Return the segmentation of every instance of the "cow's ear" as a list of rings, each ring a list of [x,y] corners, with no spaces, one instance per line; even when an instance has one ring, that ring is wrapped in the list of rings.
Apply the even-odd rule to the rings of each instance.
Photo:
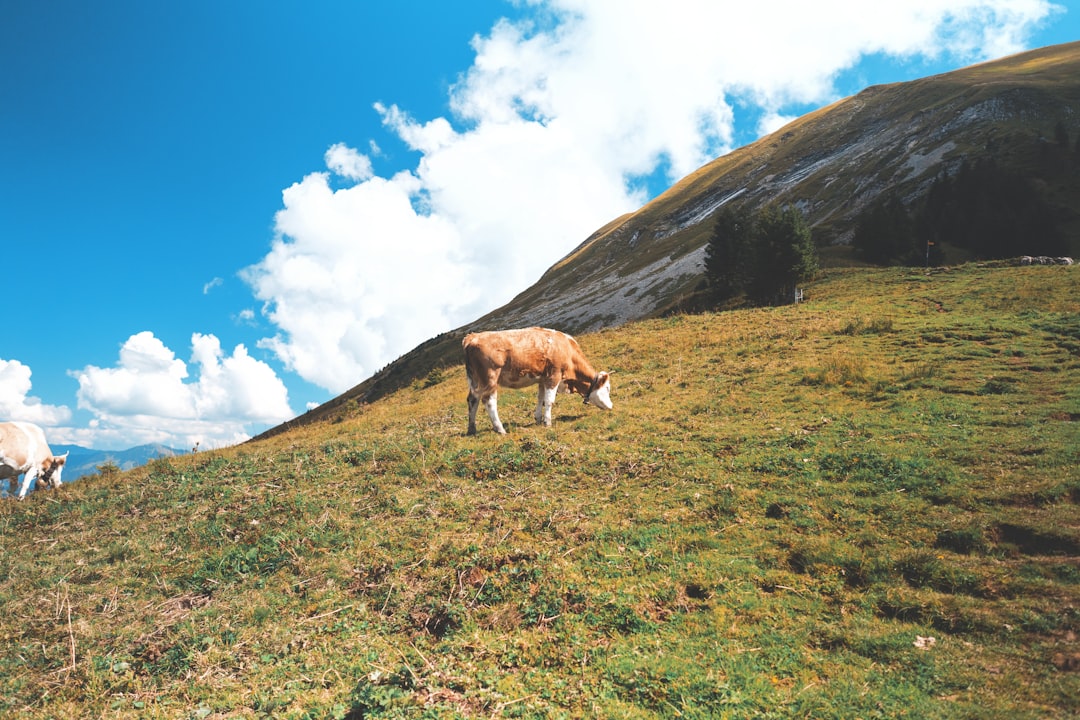
[[[596,388],[602,387],[609,381],[610,373],[606,372],[600,372],[597,377]]]
[[[65,452],[63,455],[54,457],[53,460],[59,465],[64,465],[69,453]]]

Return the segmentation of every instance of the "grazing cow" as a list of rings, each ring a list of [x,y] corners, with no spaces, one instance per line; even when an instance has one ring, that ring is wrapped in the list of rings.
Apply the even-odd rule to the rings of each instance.
[[[480,403],[484,404],[496,432],[506,434],[497,411],[497,394],[499,386],[519,389],[539,383],[537,405],[534,416],[537,423],[550,427],[552,406],[559,389],[582,395],[585,403],[607,410],[611,409],[609,373],[595,371],[571,336],[555,330],[535,328],[473,333],[464,336],[463,345],[469,386],[468,405],[469,412],[468,435],[476,434],[475,416]]]
[[[39,485],[50,485],[54,488],[60,488],[62,471],[68,455],[54,456],[47,444],[42,429],[36,425],[24,422],[0,422],[0,479],[11,478],[17,480],[19,476],[24,474],[18,495],[19,500],[24,498],[32,481],[37,477]]]

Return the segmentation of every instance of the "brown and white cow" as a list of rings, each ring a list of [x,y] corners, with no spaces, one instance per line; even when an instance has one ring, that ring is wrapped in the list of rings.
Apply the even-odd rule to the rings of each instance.
[[[582,395],[585,403],[608,411],[612,408],[609,373],[595,371],[571,336],[556,330],[535,327],[523,329],[470,333],[462,340],[469,386],[468,405],[469,413],[468,434],[476,434],[475,418],[479,404],[484,403],[496,433],[506,434],[497,410],[497,394],[499,386],[517,389],[539,384],[537,405],[534,414],[537,423],[550,427],[552,406],[559,389]]]
[[[18,495],[19,500],[24,498],[32,481],[37,477],[39,486],[50,485],[55,489],[61,486],[61,475],[68,453],[61,456],[54,456],[46,442],[44,432],[39,426],[25,422],[2,422],[0,426],[0,480],[10,478],[17,480],[20,475],[24,475]]]

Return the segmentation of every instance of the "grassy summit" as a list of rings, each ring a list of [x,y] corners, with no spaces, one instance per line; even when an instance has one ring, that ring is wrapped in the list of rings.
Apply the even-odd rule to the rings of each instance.
[[[632,717],[1060,718],[1080,714],[1080,305],[1078,268],[968,265],[946,269],[833,270],[808,288],[805,305],[650,320],[578,338],[596,367],[613,371],[615,411],[603,414],[561,395],[550,430],[531,425],[535,393],[504,391],[499,400],[510,435],[466,437],[465,378],[460,368],[434,374],[374,404],[341,409],[337,418],[236,448],[165,460],[109,479],[94,478],[0,506],[0,638],[0,716],[177,718]]]

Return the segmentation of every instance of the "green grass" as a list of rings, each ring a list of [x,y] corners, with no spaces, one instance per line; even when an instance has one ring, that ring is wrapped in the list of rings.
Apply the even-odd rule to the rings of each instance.
[[[971,265],[941,271],[834,270],[807,290],[811,301],[800,306],[664,318],[578,338],[597,366],[613,371],[615,411],[605,414],[562,396],[550,430],[532,425],[533,392],[505,391],[499,404],[510,435],[466,437],[465,378],[459,368],[429,375],[381,401],[340,412],[336,419],[235,448],[154,462],[143,468],[0,504],[0,638],[0,716],[157,718],[760,717],[1060,718],[1080,715],[1080,524],[1080,319],[1075,270],[1060,267],[996,268]]]

